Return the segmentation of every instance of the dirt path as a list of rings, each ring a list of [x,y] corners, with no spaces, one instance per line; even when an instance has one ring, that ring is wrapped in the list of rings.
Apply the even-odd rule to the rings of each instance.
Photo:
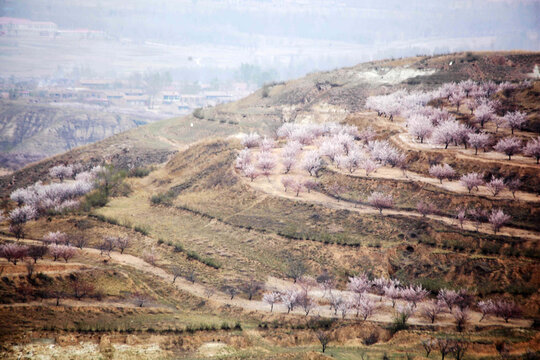
[[[174,284],[177,288],[198,297],[205,298],[211,303],[219,306],[226,305],[237,307],[249,312],[259,312],[270,313],[270,306],[260,300],[249,300],[237,297],[233,299],[223,292],[215,291],[209,299],[206,292],[208,288],[198,283],[192,283],[183,278],[177,278]],[[122,254],[115,252],[111,252],[108,258],[110,262],[128,266],[143,272],[154,275],[165,281],[172,283],[174,276],[158,266],[152,265],[140,258],[129,254]],[[373,294],[367,294],[378,306],[375,314],[368,320],[381,323],[391,323],[393,319],[393,310],[390,300]],[[479,323],[481,314],[477,312],[471,312],[471,323],[485,326],[530,327],[532,322],[526,319],[515,319],[506,324],[502,319],[494,318],[486,319]],[[269,277],[266,286],[269,291],[281,291],[297,286],[291,282],[286,280]],[[329,305],[319,305],[312,310],[309,315],[329,318],[336,317],[333,310],[330,310]],[[451,314],[447,313],[441,315],[440,319],[436,322],[435,326],[453,326],[454,322]],[[98,258],[103,258],[100,250],[91,248],[83,248],[82,253],[77,256],[91,255]],[[313,288],[310,292],[311,296],[320,301],[327,302],[324,292],[318,288]],[[425,325],[432,325],[420,316],[418,311],[410,320],[410,324]],[[281,313],[286,312],[286,308],[281,304],[275,304],[274,313]],[[352,293],[348,291],[333,290],[333,292],[344,297],[351,297]],[[290,314],[305,315],[304,311],[297,307]],[[355,313],[349,313],[346,318],[355,318]],[[36,243],[38,240],[24,240],[28,243]],[[24,303],[19,305],[5,305],[8,306],[24,306]],[[118,304],[125,307],[134,306],[123,304]],[[75,306],[80,302],[73,299]],[[108,303],[112,306],[116,306],[116,303]],[[87,306],[93,306],[90,301]],[[419,308],[424,305],[420,302]]]
[[[408,182],[419,182],[432,185],[439,188],[455,193],[476,196],[483,196],[492,200],[516,200],[528,202],[540,202],[540,196],[532,193],[517,191],[514,198],[510,191],[506,190],[502,192],[495,197],[489,191],[486,186],[480,186],[478,191],[475,190],[469,193],[466,187],[461,184],[460,181],[445,181],[441,184],[438,179],[426,176],[410,171],[406,171],[406,177],[403,173],[403,171],[396,168],[381,167],[368,176],[362,175],[363,170],[359,170],[353,173],[348,172],[331,165],[327,167],[333,171],[341,174],[360,178],[371,179],[385,179]]]
[[[339,201],[334,198],[318,192],[312,191],[310,193],[302,192],[298,197],[290,190],[286,193],[280,180],[285,176],[293,176],[305,179],[309,176],[298,173],[292,173],[288,175],[278,174],[273,174],[268,177],[260,177],[251,182],[243,176],[243,181],[254,189],[264,193],[296,201],[301,201],[318,204],[332,209],[347,210],[363,214],[378,215],[379,211],[374,208],[369,206],[351,203],[343,200]],[[498,233],[499,235],[525,238],[535,240],[540,240],[540,234],[532,231],[503,226]],[[423,217],[419,212],[388,209],[383,211],[383,216],[392,215],[398,215],[410,217]],[[460,227],[456,219],[437,215],[426,215],[425,217],[435,220],[454,227]],[[489,223],[482,223],[477,230],[482,233],[492,234],[493,232]],[[474,222],[470,221],[465,221],[463,225],[463,230],[476,231],[476,226]]]
[[[391,139],[403,149],[436,152],[444,151],[449,153],[460,159],[471,160],[477,162],[491,163],[499,165],[505,165],[528,168],[535,169],[540,171],[540,165],[536,165],[536,159],[525,157],[521,155],[514,155],[510,161],[504,154],[493,151],[485,152],[479,151],[478,155],[474,155],[474,149],[463,149],[450,145],[448,149],[444,149],[444,146],[426,143],[422,144],[414,141],[408,133],[402,133],[392,136]]]

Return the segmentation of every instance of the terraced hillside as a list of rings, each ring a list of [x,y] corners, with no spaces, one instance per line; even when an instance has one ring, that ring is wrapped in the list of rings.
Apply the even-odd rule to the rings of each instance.
[[[538,357],[539,261],[539,167],[531,154],[521,149],[509,159],[495,143],[513,136],[523,143],[535,144],[539,82],[526,81],[540,55],[477,53],[370,63],[269,86],[242,101],[204,110],[194,116],[151,124],[22,169],[4,182],[4,195],[40,180],[44,181],[3,202],[6,213],[21,205],[37,206],[39,213],[26,221],[4,220],[0,226],[2,243],[18,250],[27,245],[22,261],[12,254],[0,260],[2,279],[0,283],[3,356],[10,358],[39,355],[63,359],[74,353],[81,358],[186,358],[321,359],[438,358],[444,355],[474,359]],[[442,82],[474,78],[479,105],[499,104],[483,128],[479,124],[480,113],[455,105],[456,94],[444,96]],[[471,133],[490,135],[491,142],[476,151],[453,138],[446,147],[437,136],[450,121]],[[432,133],[422,142],[412,128],[417,114],[445,113],[444,120],[431,125]],[[524,111],[527,122],[512,130],[508,122],[495,129],[495,120],[515,111]],[[60,170],[48,171],[59,163],[72,164],[77,177],[55,178]],[[60,196],[63,202],[50,204],[52,189],[63,195],[64,189],[83,189]],[[439,177],[433,167],[446,164],[454,173]],[[467,176],[473,173],[481,180],[468,188]],[[506,217],[499,223],[494,220],[498,210]],[[514,84],[491,85],[490,79]],[[115,168],[102,164],[102,154]],[[494,179],[504,183],[496,192]]]

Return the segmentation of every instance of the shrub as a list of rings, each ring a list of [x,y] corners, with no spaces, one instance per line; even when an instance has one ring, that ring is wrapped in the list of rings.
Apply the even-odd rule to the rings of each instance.
[[[131,169],[128,173],[128,177],[134,177],[141,178],[145,177],[151,173],[154,169],[151,167],[138,167]]]
[[[172,203],[175,196],[173,191],[170,190],[164,193],[159,193],[151,196],[150,200],[153,205],[157,205],[172,206]]]
[[[133,227],[133,230],[142,234],[143,235],[148,236],[149,232],[147,228],[142,226],[137,225]]]

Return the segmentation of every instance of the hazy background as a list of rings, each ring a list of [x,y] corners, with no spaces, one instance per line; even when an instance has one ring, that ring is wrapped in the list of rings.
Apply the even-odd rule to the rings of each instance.
[[[90,29],[104,32],[105,38],[89,40],[42,39],[38,42],[22,39],[0,38],[0,76],[61,76],[74,71],[86,75],[116,77],[139,71],[168,70],[176,81],[222,82],[240,80],[259,85],[265,82],[299,77],[310,71],[331,69],[374,59],[469,50],[508,50],[515,49],[540,50],[540,1],[483,1],[325,0],[158,0],[154,1],[132,0],[0,0],[0,16],[25,18],[56,23],[60,29]]]

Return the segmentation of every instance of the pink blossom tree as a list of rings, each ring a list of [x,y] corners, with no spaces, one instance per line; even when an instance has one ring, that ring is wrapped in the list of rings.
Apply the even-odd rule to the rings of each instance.
[[[493,301],[491,300],[488,300],[484,301],[478,301],[477,306],[482,315],[479,321],[481,322],[484,318],[490,315],[495,313],[496,307]]]
[[[302,144],[297,141],[288,141],[286,145],[283,148],[281,153],[282,157],[295,157],[301,152],[302,148]]]
[[[496,130],[496,134],[501,126],[502,127],[503,127],[507,125],[507,121],[505,117],[495,115],[493,118],[493,123],[495,124]]]
[[[437,208],[436,207],[433,203],[426,201],[420,200],[417,204],[417,209],[420,214],[424,217],[429,214],[435,213]]]
[[[366,144],[374,139],[377,135],[375,131],[374,131],[372,127],[367,127],[360,131],[357,138]]]
[[[456,87],[452,92],[449,99],[450,103],[456,106],[457,113],[458,112],[459,112],[460,105],[462,104],[466,96],[465,92],[463,91],[461,87]]]
[[[285,192],[287,192],[288,189],[292,187],[291,186],[295,180],[291,177],[290,176],[286,176],[281,179],[281,182],[284,187]]]
[[[301,167],[305,170],[312,176],[318,177],[319,172],[322,168],[323,167],[323,163],[318,151],[312,150],[314,151],[309,151],[305,154],[302,163]]]
[[[456,306],[459,300],[459,295],[456,291],[449,289],[440,289],[438,293],[437,298],[438,300],[446,305],[451,312],[453,308],[455,306]]]
[[[374,172],[381,166],[379,165],[370,159],[366,159],[363,161],[362,162],[360,167],[365,170],[367,178],[373,172]]]
[[[440,301],[432,300],[423,306],[421,310],[421,314],[426,318],[433,324],[436,320],[439,315],[443,312],[443,305]]]
[[[287,313],[289,313],[294,310],[294,309],[298,304],[298,300],[300,293],[297,289],[288,289],[281,293],[281,299],[282,303],[286,306],[287,310]]]
[[[10,262],[16,265],[18,261],[23,260],[28,254],[29,249],[28,246],[12,243],[8,243],[0,245],[0,256],[6,258]]]
[[[72,177],[74,174],[73,166],[69,165],[58,165],[49,169],[49,174],[51,177],[58,178],[62,183],[65,178]]]
[[[429,171],[430,175],[435,177],[439,180],[442,185],[442,179],[450,179],[454,177],[455,176],[455,172],[453,168],[449,165],[447,164],[438,164],[430,167]]]
[[[437,144],[445,145],[445,149],[447,149],[449,145],[455,138],[456,132],[459,131],[459,123],[454,120],[447,120],[440,123],[434,130],[431,139]]]
[[[370,281],[365,273],[361,273],[358,275],[353,277],[349,277],[347,287],[349,290],[358,294],[363,294],[363,293],[368,291],[371,286],[371,282]]]
[[[483,175],[475,172],[474,172],[463,175],[460,179],[460,183],[467,188],[469,193],[471,193],[472,189],[476,188],[478,192],[479,186],[484,184]]]
[[[393,208],[393,199],[392,195],[388,194],[385,194],[381,192],[376,192],[375,190],[368,198],[368,200],[369,204],[379,210],[380,214],[382,214],[383,209]]]
[[[252,133],[244,135],[241,141],[243,146],[247,148],[253,148],[259,146],[259,145],[261,141],[260,134],[259,136],[256,132],[252,132]]]
[[[494,148],[496,151],[504,153],[508,156],[508,160],[511,160],[511,156],[512,156],[517,153],[521,150],[521,140],[515,137],[508,137],[502,139],[498,141]]]
[[[369,298],[370,297],[363,295],[361,295],[356,297],[357,300],[355,301],[354,305],[357,310],[358,313],[362,318],[365,321],[374,314],[375,311],[377,307],[374,301]]]
[[[296,165],[297,161],[298,160],[294,157],[284,157],[282,158],[282,162],[285,172],[285,174],[289,173],[292,168]]]
[[[492,121],[495,117],[495,113],[493,107],[488,103],[482,103],[476,108],[474,112],[475,118],[475,122],[479,123],[482,128],[483,128],[486,122]]]
[[[466,97],[468,98],[471,93],[475,88],[477,86],[475,82],[473,80],[469,79],[465,80],[464,80],[458,83],[459,87],[462,89],[465,94]]]
[[[271,138],[264,137],[260,144],[261,151],[266,152],[268,152],[275,148],[276,144],[275,140]]]
[[[422,144],[425,138],[429,138],[433,131],[433,125],[430,119],[425,116],[415,115],[408,119],[408,129],[409,133],[417,138]]]
[[[523,149],[524,154],[527,156],[532,157],[536,159],[536,163],[539,164],[540,162],[540,137],[535,138],[537,139],[532,139],[528,141],[526,145]]]
[[[456,218],[458,221],[460,225],[461,229],[463,229],[463,224],[467,217],[466,209],[462,208],[458,208],[457,211]]]
[[[318,183],[315,181],[311,179],[308,179],[303,182],[304,189],[305,188],[309,194],[311,190],[315,190],[318,186]]]
[[[515,194],[521,187],[522,183],[520,179],[519,178],[515,178],[506,182],[506,185],[509,190],[512,194],[515,200]]]
[[[474,207],[470,209],[469,209],[468,213],[474,222],[476,230],[477,232],[479,229],[479,227],[482,222],[488,219],[489,213],[488,215],[488,211],[479,207]]]
[[[68,241],[68,237],[65,233],[58,231],[55,232],[50,232],[43,236],[42,241],[43,243],[47,245],[54,244],[58,245],[62,244],[66,244]]]
[[[290,185],[291,188],[296,195],[298,197],[300,193],[304,188],[304,186],[303,182],[293,179],[292,183]]]
[[[526,114],[518,111],[513,111],[515,112],[508,112],[504,117],[506,121],[506,125],[511,129],[511,133],[514,134],[514,130],[516,129],[520,129],[527,120]]]
[[[495,309],[495,315],[504,319],[507,324],[511,318],[515,318],[521,316],[521,311],[520,307],[513,302],[503,300],[499,300],[494,303]]]
[[[486,185],[487,189],[491,192],[494,197],[495,197],[506,188],[506,186],[503,179],[501,178],[495,178],[493,175],[491,179]]]
[[[241,169],[250,164],[251,164],[251,154],[250,149],[246,148],[243,148],[239,153],[236,159],[235,166],[237,169]]]
[[[281,299],[281,294],[278,292],[270,292],[263,295],[263,301],[271,306],[271,312],[273,312],[273,310],[274,304],[279,303]]]
[[[392,302],[392,307],[395,308],[396,301],[401,298],[401,289],[396,286],[392,284],[391,285],[387,285],[383,287],[383,290],[384,296],[388,297]]]
[[[501,227],[511,219],[511,217],[503,212],[503,210],[499,209],[495,210],[492,210],[491,214],[489,215],[488,220],[492,226],[492,228],[495,234],[499,231]]]
[[[259,154],[257,161],[257,168],[260,170],[261,174],[265,175],[267,177],[271,174],[272,170],[277,166],[276,161],[274,156],[270,153],[266,152],[263,152]]]
[[[417,304],[425,299],[429,293],[428,291],[424,289],[421,285],[415,286],[410,285],[408,288],[404,288],[401,292],[401,297],[405,300],[413,304],[413,308],[416,308]]]
[[[478,151],[479,148],[483,148],[485,152],[486,147],[490,144],[491,140],[491,139],[490,135],[486,133],[481,132],[479,133],[472,133],[468,134],[468,141],[469,145],[475,148],[475,155],[477,155]]]

